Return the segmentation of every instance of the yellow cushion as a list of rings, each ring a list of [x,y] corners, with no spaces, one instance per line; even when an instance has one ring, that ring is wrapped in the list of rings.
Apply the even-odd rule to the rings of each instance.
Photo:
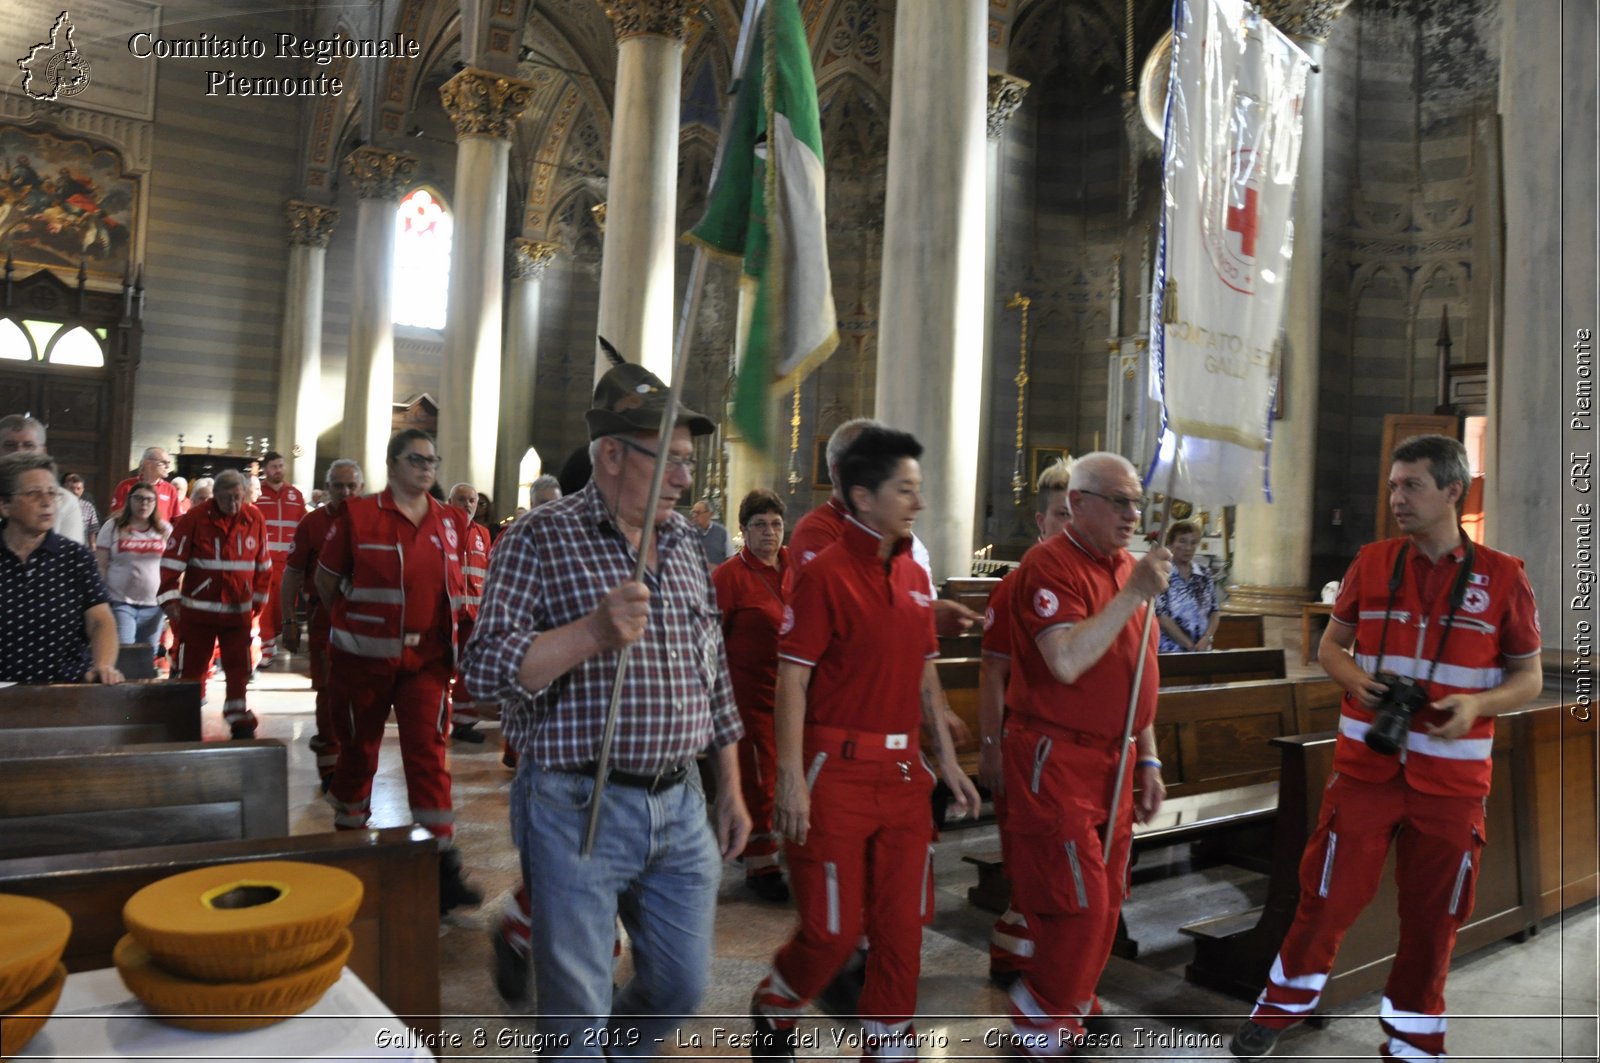
[[[50,974],[26,997],[0,1016],[0,1060],[20,1053],[51,1016],[61,994],[67,975],[66,967],[58,963]]]
[[[0,1012],[8,1011],[49,977],[61,958],[71,933],[71,919],[61,908],[36,898],[0,893]]]
[[[304,968],[260,981],[217,983],[187,978],[160,967],[131,934],[120,939],[114,951],[113,960],[127,987],[160,1021],[187,1029],[216,1032],[247,1030],[270,1025],[309,1009],[339,977],[354,941],[348,931],[340,931],[337,943],[323,956]]]

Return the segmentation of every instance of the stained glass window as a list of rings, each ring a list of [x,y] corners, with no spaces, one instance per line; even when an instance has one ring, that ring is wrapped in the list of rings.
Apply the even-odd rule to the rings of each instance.
[[[394,268],[393,317],[394,324],[441,331],[445,326],[451,265],[453,221],[443,202],[428,188],[417,188],[404,198],[398,207]]]

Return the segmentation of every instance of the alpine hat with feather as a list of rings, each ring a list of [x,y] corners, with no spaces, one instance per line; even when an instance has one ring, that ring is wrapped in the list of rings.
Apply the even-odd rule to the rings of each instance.
[[[591,441],[604,436],[659,431],[668,393],[667,385],[643,366],[625,361],[604,337],[597,338],[612,366],[601,378],[594,389],[593,406],[585,415]],[[713,422],[704,415],[680,404],[677,409],[676,425],[688,427],[693,436],[707,435],[716,430]]]

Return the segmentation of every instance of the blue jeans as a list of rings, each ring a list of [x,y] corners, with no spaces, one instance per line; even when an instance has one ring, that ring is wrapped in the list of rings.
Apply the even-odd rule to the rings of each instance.
[[[580,854],[593,778],[543,770],[524,757],[512,789],[511,820],[532,902],[531,936],[540,1032],[546,1039],[545,1056],[630,1058],[660,1055],[677,1025],[697,1009],[709,976],[715,902],[721,876],[720,858],[695,770],[681,785],[657,794],[613,784],[606,786],[593,854],[586,860]],[[615,918],[620,914],[633,946],[634,978],[613,997]]]
[[[146,644],[154,648],[158,640],[164,613],[158,605],[139,605],[123,602],[111,601],[110,606],[116,625],[119,645]]]

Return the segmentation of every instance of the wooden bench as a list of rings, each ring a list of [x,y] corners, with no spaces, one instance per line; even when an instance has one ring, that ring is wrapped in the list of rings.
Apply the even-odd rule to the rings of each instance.
[[[1217,650],[1256,648],[1265,645],[1264,618],[1261,614],[1241,613],[1222,613],[1213,640],[1213,647]]]
[[[1455,954],[1459,957],[1498,940],[1535,932],[1538,919],[1595,896],[1595,737],[1593,725],[1571,725],[1566,706],[1548,705],[1507,714],[1497,720],[1491,793],[1487,805],[1486,831],[1490,841],[1482,853],[1474,913],[1459,932]],[[1315,824],[1332,766],[1336,734],[1326,732],[1274,739],[1282,765],[1270,884],[1264,906],[1194,923],[1181,929],[1195,940],[1195,956],[1186,973],[1190,981],[1248,1000],[1257,995],[1292,920],[1299,897],[1298,866]],[[1323,1008],[1336,1007],[1384,984],[1398,935],[1392,851],[1376,896],[1348,932],[1320,1001]],[[1562,821],[1567,811],[1579,822]]]
[[[420,827],[398,827],[378,830],[178,845],[105,852],[0,860],[0,892],[40,897],[67,910],[74,923],[64,960],[70,972],[111,967],[113,947],[124,932],[121,911],[128,898],[148,884],[185,871],[215,864],[264,860],[298,860],[340,867],[363,880],[364,899],[350,928],[356,942],[347,965],[403,1020],[423,1034],[439,1031],[439,963],[437,843]]]
[[[934,662],[951,710],[966,726],[971,735],[968,741],[957,745],[955,750],[963,770],[970,776],[976,776],[981,745],[981,730],[979,718],[979,673],[981,658],[975,656],[960,658],[940,658]]]
[[[139,847],[172,843],[279,837],[288,834],[286,747],[275,740],[221,743],[159,743],[91,753],[72,753],[0,759],[0,859]]]
[[[1285,654],[1281,648],[1242,648],[1192,652],[1163,653],[1158,655],[1161,686],[1192,685],[1210,685],[1251,680],[1282,679],[1286,676]]]
[[[201,686],[195,682],[137,682],[111,686],[92,684],[19,685],[0,689],[0,747],[6,756],[19,757],[51,753],[108,749],[147,743],[199,742],[201,738]]]

